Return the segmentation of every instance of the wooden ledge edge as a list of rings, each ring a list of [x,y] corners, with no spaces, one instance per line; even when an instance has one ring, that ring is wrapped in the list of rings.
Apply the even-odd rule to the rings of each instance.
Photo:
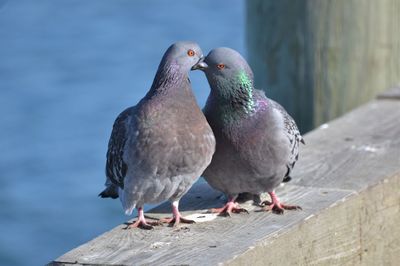
[[[387,99],[394,100],[400,100],[400,85],[394,87],[379,94],[378,94],[376,98],[379,99],[384,99],[389,100]]]
[[[272,237],[268,237],[251,247],[245,252],[224,263],[229,266],[244,265],[342,265],[388,265],[395,264],[398,260],[398,250],[400,246],[400,231],[397,227],[400,223],[400,171],[391,176],[383,178],[381,181],[345,198],[343,202],[335,204],[304,220],[286,231],[282,231]]]

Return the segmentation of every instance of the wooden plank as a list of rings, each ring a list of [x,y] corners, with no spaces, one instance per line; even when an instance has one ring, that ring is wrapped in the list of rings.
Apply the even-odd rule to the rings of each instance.
[[[387,99],[400,100],[400,86],[398,86],[383,92],[379,94],[378,94],[377,98],[380,99]]]
[[[91,241],[65,254],[54,261],[52,265],[82,264],[89,265],[99,264],[104,265],[215,265],[222,263],[229,265],[250,265],[317,264],[358,265],[365,261],[374,265],[391,263],[400,248],[400,231],[397,226],[400,222],[400,137],[400,101],[386,100],[376,100],[361,107],[336,120],[313,131],[305,136],[307,145],[302,147],[300,159],[295,169],[292,182],[278,189],[277,193],[283,201],[303,206],[303,211],[286,212],[283,216],[267,213],[255,212],[259,207],[253,205],[249,202],[242,204],[251,214],[235,215],[231,218],[225,218],[206,213],[206,209],[223,205],[224,201],[220,193],[212,189],[204,182],[197,185],[182,199],[181,207],[185,215],[197,220],[197,224],[171,228],[166,226],[158,227],[151,231],[137,230],[124,230],[125,225],[121,225]],[[169,214],[170,209],[167,203],[146,214],[155,218],[163,217]]]
[[[166,227],[156,227],[153,231],[135,230],[124,230],[125,225],[121,225],[112,230],[66,254],[57,259],[56,263],[72,263],[109,265],[113,264],[122,265],[132,265],[136,264],[145,265],[214,265],[231,259],[241,254],[253,246],[259,241],[268,236],[272,237],[279,232],[284,231],[304,221],[307,217],[327,208],[334,202],[340,201],[345,199],[355,192],[350,191],[331,189],[309,188],[305,191],[303,187],[287,185],[279,190],[279,194],[282,199],[303,206],[303,211],[288,212],[283,216],[261,212],[255,212],[259,207],[244,204],[251,214],[234,215],[232,218],[218,217],[212,222],[199,223],[177,229]],[[196,206],[202,208],[202,202],[214,202],[211,206],[207,203],[205,207],[217,206],[222,205],[223,201],[216,198],[220,193],[214,191],[204,183],[194,189],[197,191],[194,198],[190,194],[186,196],[192,202],[196,201]],[[195,211],[186,211],[185,215],[196,213],[197,218],[205,215],[206,210],[197,210]],[[151,213],[150,216],[165,216],[165,208],[158,213]],[[202,195],[202,199],[196,199],[198,194]]]
[[[400,256],[400,232],[399,228],[400,222],[400,171],[393,177],[383,179],[378,185],[370,187],[360,195],[361,206],[357,209],[360,216],[360,242],[361,246],[360,253],[360,259],[364,265],[398,265]]]
[[[301,147],[300,159],[293,172],[293,184],[305,186],[337,188],[355,190],[360,190],[378,182],[383,177],[392,175],[400,169],[400,101],[379,100],[371,102],[347,114],[341,118],[323,125],[305,136],[306,145]]]
[[[267,237],[251,249],[225,264],[230,266],[243,265],[261,266],[272,265],[352,265],[398,265],[400,245],[400,231],[397,227],[400,223],[400,172],[398,174],[349,198],[345,202],[334,205],[299,224],[291,230],[285,230],[273,238]]]

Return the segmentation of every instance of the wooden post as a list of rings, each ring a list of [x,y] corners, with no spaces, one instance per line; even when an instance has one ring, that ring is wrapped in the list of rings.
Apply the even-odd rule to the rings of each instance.
[[[267,95],[281,103],[296,120],[303,131],[307,131],[318,125],[334,118],[371,99],[379,92],[400,82],[400,0],[328,0],[324,1],[314,0],[282,0],[278,1],[268,0],[247,0],[247,41],[249,62],[255,73],[256,85],[266,91]]]

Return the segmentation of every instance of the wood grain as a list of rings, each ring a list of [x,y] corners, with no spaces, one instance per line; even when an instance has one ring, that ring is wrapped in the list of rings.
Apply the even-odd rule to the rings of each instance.
[[[235,215],[231,218],[217,217],[214,221],[187,226],[176,229],[164,226],[151,231],[135,230],[124,230],[125,225],[120,226],[83,245],[55,260],[60,263],[102,264],[132,265],[136,264],[145,265],[214,265],[232,259],[254,246],[266,236],[272,237],[291,228],[319,210],[328,208],[334,202],[342,200],[355,192],[332,189],[309,188],[305,192],[303,187],[293,186],[286,186],[279,190],[279,194],[282,200],[301,205],[304,211],[293,211],[281,216],[262,212],[255,212],[259,207],[245,205],[251,214]],[[197,190],[202,192],[204,199],[197,199],[197,204],[200,208],[202,200],[209,201],[215,200],[215,193],[207,184],[203,184]],[[196,210],[200,217],[207,210]],[[214,207],[223,201],[216,201]],[[156,212],[149,214],[157,216]],[[189,211],[184,214],[193,213]],[[165,215],[163,210],[161,215]]]
[[[212,189],[204,182],[196,185],[182,200],[181,205],[185,216],[190,215],[198,220],[196,224],[175,228],[160,226],[151,231],[137,230],[124,230],[125,225],[121,225],[89,242],[57,258],[51,265],[85,264],[89,265],[215,265],[222,263],[229,265],[353,265],[369,264],[374,265],[390,264],[395,260],[400,248],[400,231],[397,226],[400,222],[400,101],[386,100],[375,100],[305,135],[306,145],[302,147],[300,160],[296,166],[292,182],[277,189],[277,194],[284,202],[302,205],[303,211],[288,211],[282,216],[269,213],[257,212],[259,208],[250,202],[241,204],[251,213],[235,215],[231,218],[217,217],[207,213],[208,208],[222,206],[224,200],[219,192]],[[168,216],[171,209],[168,204],[157,207],[146,215],[156,218]]]
[[[299,224],[291,230],[287,230],[275,237],[267,237],[251,249],[225,264],[230,266],[249,265],[259,266],[272,265],[347,265],[351,266],[358,265],[398,265],[400,242],[400,231],[398,227],[400,220],[400,173],[354,196],[347,198],[344,202],[336,204]]]
[[[374,98],[376,94],[400,82],[400,37],[398,33],[400,26],[400,0],[324,0],[300,0],[296,1],[286,0],[248,0],[247,5],[246,38],[249,62],[253,68],[257,87],[265,90],[267,94],[282,104],[295,119],[303,132],[341,115],[358,106]]]
[[[380,100],[371,102],[347,114],[341,118],[326,124],[305,136],[306,145],[302,147],[299,162],[293,172],[293,184],[305,186],[339,188],[343,189],[360,190],[378,182],[384,176],[390,176],[399,171],[400,165],[400,101]]]

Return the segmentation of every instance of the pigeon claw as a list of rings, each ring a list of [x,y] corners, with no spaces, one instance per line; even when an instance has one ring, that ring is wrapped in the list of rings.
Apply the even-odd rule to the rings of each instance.
[[[212,214],[213,213],[218,213],[219,216],[231,217],[232,215],[232,213],[249,213],[246,209],[242,208],[236,203],[232,202],[228,202],[224,207],[220,208],[214,208],[210,210]]]
[[[263,201],[261,204],[261,206],[266,206],[260,211],[271,211],[276,214],[283,214],[284,212],[284,210],[299,210],[303,209],[299,206],[293,205],[287,205],[280,202],[280,201],[273,190],[272,192],[268,192],[271,198],[271,202],[269,201]]]
[[[154,228],[152,227],[155,226],[162,224],[158,221],[154,222],[147,222],[145,216],[144,217],[144,212],[142,207],[138,207],[138,216],[137,221],[127,225],[128,226],[124,229],[138,228],[146,230],[150,230]]]
[[[160,219],[160,222],[163,223],[167,223],[171,226],[173,227],[177,227],[180,223],[190,224],[194,224],[196,222],[193,220],[187,219],[180,216],[176,216],[178,217],[168,218],[164,218]]]
[[[182,217],[182,216],[178,209],[179,201],[174,201],[172,204],[172,208],[173,218],[166,218],[160,219],[160,222],[165,223],[169,223],[169,226],[176,227],[181,223],[192,224],[196,222],[193,220],[187,219]]]
[[[161,224],[158,222],[149,222],[143,221],[139,219],[138,220],[126,226],[128,227],[124,228],[127,229],[138,228],[146,230],[150,230],[154,229],[153,226],[157,226]]]
[[[275,202],[265,201],[261,203],[261,205],[266,207],[262,208],[263,211],[270,211],[273,213],[281,215],[284,213],[284,210],[301,210],[303,209],[299,206],[295,205],[287,205],[279,202]]]

